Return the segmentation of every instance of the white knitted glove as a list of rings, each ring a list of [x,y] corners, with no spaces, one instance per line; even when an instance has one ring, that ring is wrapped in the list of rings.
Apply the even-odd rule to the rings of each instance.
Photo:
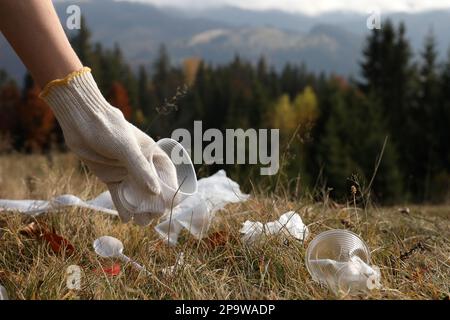
[[[131,179],[151,195],[157,195],[161,193],[158,177],[172,187],[177,188],[177,181],[175,167],[166,154],[157,145],[154,140],[127,121],[120,110],[110,105],[105,99],[98,88],[88,67],[70,74],[65,79],[51,81],[42,92],[41,97],[49,104],[62,128],[66,143],[71,150],[79,157],[100,180],[107,184],[114,203],[122,221],[127,222],[134,217],[135,222],[142,225],[148,224],[150,220],[163,214],[166,209],[162,196],[158,201],[153,201],[151,207],[148,212],[131,212],[124,207],[119,198],[119,185],[126,179]]]

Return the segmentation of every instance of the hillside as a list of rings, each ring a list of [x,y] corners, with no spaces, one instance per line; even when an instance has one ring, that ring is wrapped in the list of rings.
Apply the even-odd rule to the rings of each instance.
[[[276,67],[280,68],[288,62],[299,64],[304,63],[313,71],[324,71],[345,74],[356,73],[356,62],[360,51],[361,37],[343,29],[336,32],[336,27],[318,28],[306,28],[302,30],[294,30],[281,25],[272,24],[243,26],[220,20],[220,16],[212,13],[204,17],[189,17],[176,10],[161,9],[151,5],[103,0],[92,2],[80,2],[80,7],[92,32],[93,41],[98,41],[108,48],[117,43],[123,48],[125,56],[133,66],[150,63],[155,56],[161,43],[166,44],[175,64],[190,56],[199,56],[212,63],[222,63],[230,61],[236,53],[254,62],[263,55]],[[0,47],[1,53],[0,68],[4,68],[17,79],[20,80],[24,70],[21,64],[10,49],[3,38],[0,38]],[[60,18],[65,18],[66,3],[56,3]]]
[[[190,56],[199,56],[211,63],[222,63],[230,61],[236,53],[254,62],[263,54],[275,67],[280,68],[288,62],[297,64],[305,63],[311,71],[322,72],[332,72],[344,75],[358,76],[358,63],[364,38],[369,31],[366,27],[366,16],[350,12],[331,12],[312,17],[307,15],[273,10],[263,11],[253,11],[230,7],[200,10],[184,10],[168,7],[156,7],[152,5],[132,2],[115,2],[111,0],[79,1],[82,12],[92,33],[93,39],[110,48],[117,42],[122,48],[131,65],[149,64],[156,55],[159,45],[165,42],[175,64]],[[407,35],[416,53],[421,49],[424,38],[431,30],[435,33],[440,56],[444,57],[450,42],[447,34],[450,11],[431,11],[415,14],[397,13],[382,15],[383,19],[389,18],[396,22],[404,21],[408,31]],[[5,69],[20,82],[25,69],[2,37],[0,36],[0,68]],[[67,2],[57,2],[56,6],[60,17],[65,20]]]

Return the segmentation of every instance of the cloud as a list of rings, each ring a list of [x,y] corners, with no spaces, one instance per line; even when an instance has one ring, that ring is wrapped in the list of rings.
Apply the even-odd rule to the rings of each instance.
[[[309,14],[316,14],[328,11],[341,10],[350,10],[364,13],[369,11],[375,7],[383,11],[398,11],[413,12],[436,9],[450,9],[450,0],[435,0],[431,1],[417,0],[344,0],[337,1],[335,0],[316,0],[312,1],[300,0],[220,0],[213,1],[207,0],[133,0],[164,6],[173,6],[185,8],[194,8],[199,9],[224,5],[230,5],[243,8],[263,10],[264,9],[280,9],[280,10],[301,12]]]

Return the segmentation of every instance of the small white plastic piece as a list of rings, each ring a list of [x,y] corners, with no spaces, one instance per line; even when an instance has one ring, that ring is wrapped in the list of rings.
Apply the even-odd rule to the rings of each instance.
[[[0,300],[9,300],[9,297],[5,287],[4,288],[1,284],[0,287]]]
[[[161,195],[151,195],[147,190],[143,190],[138,184],[130,180],[126,180],[120,185],[119,196],[121,203],[128,211],[139,214],[141,212],[152,212],[156,202],[162,201],[167,210],[175,207],[188,197],[197,192],[197,179],[194,167],[188,153],[180,143],[172,139],[165,138],[158,141],[157,145],[169,156],[175,167],[177,175],[177,185],[173,186],[163,177],[158,176],[161,190]]]
[[[104,258],[118,258],[123,261],[132,265],[136,269],[140,271],[144,271],[145,273],[150,274],[145,268],[122,253],[124,249],[123,244],[119,239],[109,236],[102,236],[94,241],[93,245],[95,252],[99,255]]]
[[[306,266],[313,280],[327,285],[336,295],[354,294],[367,292],[380,286],[380,279],[381,275],[378,267],[370,265],[370,252],[368,247],[364,241],[358,236],[352,232],[345,230],[335,229],[322,232],[311,241],[307,249],[305,260]]]
[[[216,212],[230,203],[236,203],[246,201],[250,195],[242,193],[238,183],[228,178],[224,170],[221,170],[213,175],[205,178],[199,179],[197,183],[198,191],[184,200],[165,215],[155,229],[162,238],[172,245],[176,245],[179,233],[183,230],[187,230],[195,237],[199,239],[206,235],[211,222]],[[63,195],[52,198],[50,201],[38,200],[0,200],[0,211],[4,210],[6,211],[17,212],[28,215],[38,215],[44,212],[54,212],[69,207],[79,207],[91,209],[100,212],[117,216],[117,212],[114,208],[110,193],[107,190],[92,200],[84,201],[73,195]]]
[[[243,226],[240,231],[242,234],[242,240],[248,243],[252,243],[260,239],[262,235],[271,235],[282,234],[286,236],[290,236],[302,241],[306,240],[309,235],[309,231],[307,227],[303,222],[300,216],[295,211],[289,211],[280,216],[278,220],[264,224],[260,222],[247,221],[243,223]]]

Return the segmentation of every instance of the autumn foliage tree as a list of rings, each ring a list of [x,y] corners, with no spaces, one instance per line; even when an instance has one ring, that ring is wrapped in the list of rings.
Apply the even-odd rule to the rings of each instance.
[[[174,129],[183,128],[193,131],[192,125],[195,120],[202,120],[203,131],[212,128],[224,131],[228,128],[256,129],[271,128],[280,129],[280,172],[272,178],[259,175],[254,166],[218,164],[198,167],[204,176],[223,168],[247,190],[260,181],[269,181],[273,191],[285,182],[295,184],[291,195],[295,196],[309,189],[320,199],[326,194],[336,200],[353,200],[349,187],[356,183],[361,199],[375,199],[385,203],[403,201],[450,201],[450,149],[448,124],[450,120],[450,55],[446,61],[440,61],[432,36],[428,38],[419,58],[415,60],[403,25],[396,27],[386,20],[381,30],[375,30],[369,35],[364,48],[361,65],[361,77],[354,79],[325,74],[314,74],[308,71],[305,65],[288,64],[282,69],[273,68],[263,56],[255,66],[237,56],[228,64],[213,65],[195,58],[188,58],[182,64],[172,65],[168,51],[162,46],[153,62],[143,62],[138,72],[126,63],[119,46],[109,47],[91,43],[85,21],[72,43],[84,65],[90,66],[100,89],[112,105],[120,109],[126,118],[154,137],[169,137]],[[17,150],[45,150],[56,136],[59,145],[64,145],[62,134],[47,106],[38,97],[39,90],[27,78],[21,95],[16,87],[8,84],[9,76],[0,70],[0,144],[3,139],[1,133],[13,136]]]
[[[0,134],[9,134],[15,132],[17,128],[17,106],[20,101],[20,93],[18,87],[13,83],[9,83],[0,89],[0,102],[1,100],[0,109],[1,116],[0,119]]]
[[[317,98],[313,90],[310,86],[306,86],[304,90],[297,95],[292,102],[287,94],[283,95],[274,106],[274,109],[271,113],[274,128],[279,128],[285,136],[285,138],[290,139],[292,134],[296,132],[302,140],[308,135],[315,123],[319,115]]]
[[[13,145],[14,139],[17,132],[17,127],[18,123],[17,118],[17,106],[20,101],[20,93],[16,85],[12,82],[3,86],[0,90],[0,134],[0,151],[9,150]]]
[[[108,101],[114,106],[121,110],[127,120],[130,120],[132,116],[132,109],[130,105],[129,97],[127,92],[123,85],[118,82],[114,82],[111,87],[111,89],[108,96]]]
[[[18,113],[19,129],[24,141],[23,145],[26,151],[40,151],[49,149],[53,142],[53,134],[55,126],[55,118],[53,113],[48,105],[43,100],[39,98],[40,88],[33,84],[31,87],[24,91],[24,96],[22,102],[18,107]]]

